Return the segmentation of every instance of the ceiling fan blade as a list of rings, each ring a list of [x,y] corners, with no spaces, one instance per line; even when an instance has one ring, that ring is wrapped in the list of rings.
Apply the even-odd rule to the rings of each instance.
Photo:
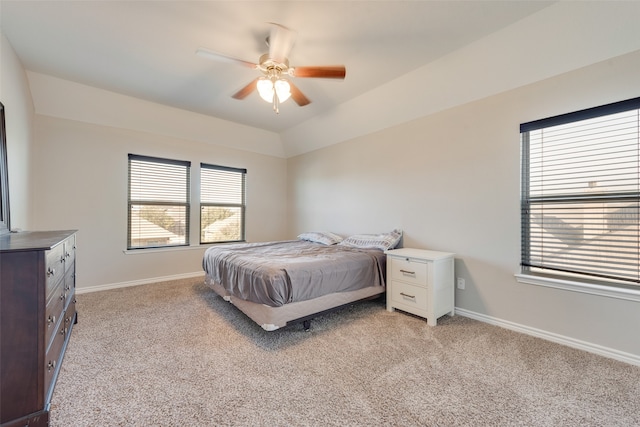
[[[205,58],[212,59],[218,61],[230,63],[234,63],[242,65],[251,68],[257,68],[258,66],[257,64],[239,59],[222,54],[203,47],[199,47],[196,51],[197,55]]]
[[[311,102],[294,84],[289,81],[290,86],[291,98],[300,106],[304,106],[310,103]]]
[[[282,25],[275,23],[270,23],[272,26],[269,38],[268,37],[269,51],[269,58],[278,63],[284,63],[287,58],[296,39],[296,32]]]
[[[257,88],[257,85],[258,77],[237,92],[233,95],[232,94],[232,98],[236,99],[241,100],[245,98]]]
[[[293,70],[291,74],[295,77],[306,78],[327,78],[344,79],[346,75],[346,68],[343,66],[317,66],[313,67],[296,67],[291,70]]]

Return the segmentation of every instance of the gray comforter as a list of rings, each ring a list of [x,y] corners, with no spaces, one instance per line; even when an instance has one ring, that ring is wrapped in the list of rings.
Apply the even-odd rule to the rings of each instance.
[[[385,254],[379,249],[360,249],[337,245],[330,246],[301,240],[258,243],[238,244],[211,247],[205,252],[203,260],[203,269],[212,280],[221,285],[231,294],[242,299],[275,307],[289,303],[307,300],[331,293],[356,290],[364,287],[385,285]]]

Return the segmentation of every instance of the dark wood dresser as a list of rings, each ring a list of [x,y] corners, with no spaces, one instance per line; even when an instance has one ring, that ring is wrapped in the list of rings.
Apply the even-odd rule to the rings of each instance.
[[[75,302],[75,278],[76,231],[48,231],[9,233],[0,236],[0,427],[35,426],[48,426],[49,410],[51,397],[73,326],[77,321]]]

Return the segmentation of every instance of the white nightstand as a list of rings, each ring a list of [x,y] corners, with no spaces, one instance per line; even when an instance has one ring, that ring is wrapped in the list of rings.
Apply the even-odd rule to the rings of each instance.
[[[387,257],[387,311],[398,309],[426,318],[428,325],[435,326],[439,317],[445,314],[454,315],[454,254],[428,250],[404,248],[386,251]]]

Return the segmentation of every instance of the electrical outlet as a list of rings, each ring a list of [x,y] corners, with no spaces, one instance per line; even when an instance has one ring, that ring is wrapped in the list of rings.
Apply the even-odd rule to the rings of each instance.
[[[461,290],[464,290],[465,288],[465,279],[463,278],[457,278],[457,288]]]

